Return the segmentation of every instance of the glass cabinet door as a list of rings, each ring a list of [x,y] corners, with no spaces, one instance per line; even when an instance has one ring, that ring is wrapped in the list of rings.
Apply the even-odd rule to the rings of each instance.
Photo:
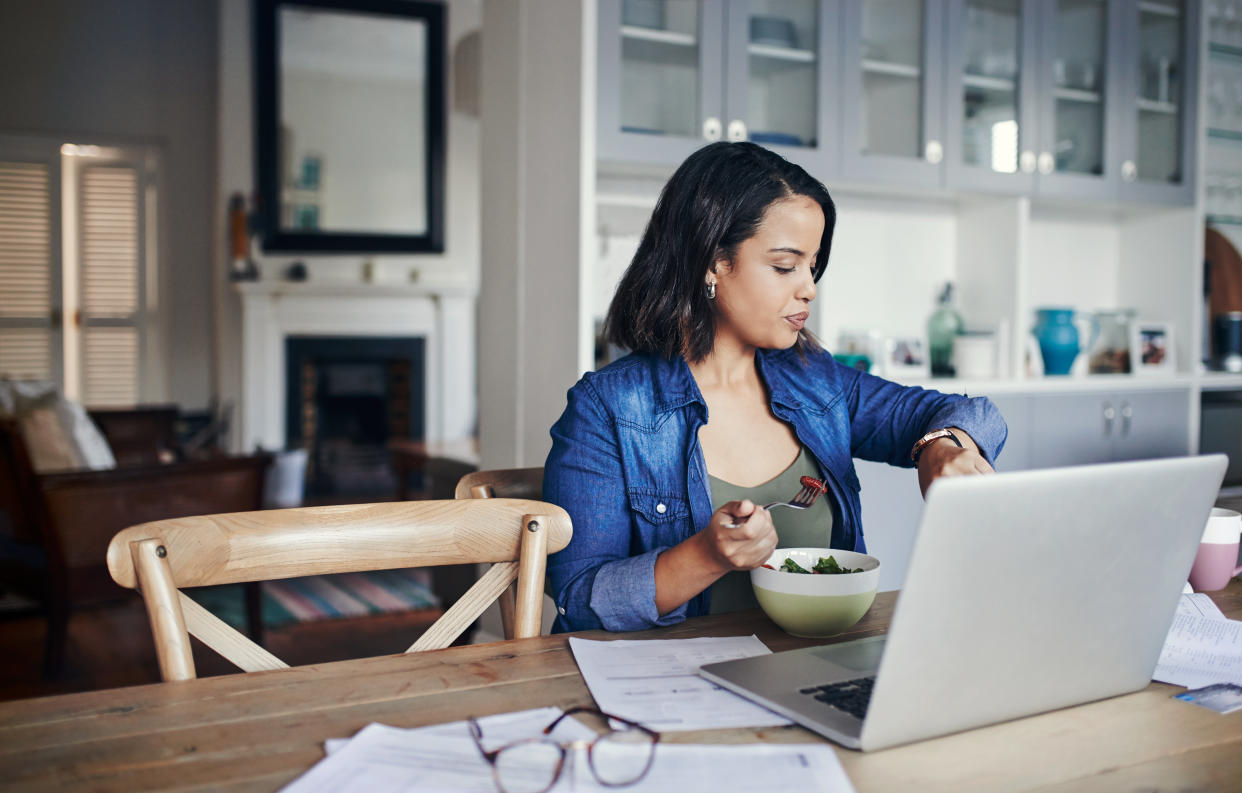
[[[749,140],[777,151],[821,176],[828,165],[825,158],[833,148],[835,116],[835,64],[826,63],[822,53],[834,51],[836,28],[828,0],[733,0],[727,2],[725,62],[725,138],[729,140]]]
[[[1122,63],[1119,54],[1114,54],[1120,37],[1118,26],[1109,22],[1115,4],[1107,0],[1056,0],[1044,6],[1046,13],[1041,23],[1042,55],[1040,62],[1041,131],[1037,157],[1040,193],[1090,197],[1115,193],[1119,163],[1115,151],[1116,141],[1110,138],[1110,115],[1117,90],[1117,68]]]
[[[1191,43],[1197,41],[1198,3],[1185,0],[1131,0],[1127,41],[1132,45],[1126,57],[1131,77],[1125,99],[1127,105],[1126,156],[1121,165],[1122,191],[1127,197],[1189,204],[1193,202],[1193,143],[1196,115],[1198,53]]]
[[[721,61],[723,12],[720,0],[601,0],[599,5],[598,84],[600,154],[602,158],[654,162],[677,162],[706,142],[723,138]]]
[[[842,47],[844,58],[842,109],[845,147],[843,169],[849,177],[909,184],[937,185],[941,180],[941,164],[944,155],[940,88],[943,20],[942,0],[846,0],[843,18]]]
[[[1037,60],[1036,35],[1038,4],[1035,0],[954,0],[951,8],[948,79],[949,93],[949,177],[954,186],[1029,192],[1034,186],[1037,96],[1034,64]]]

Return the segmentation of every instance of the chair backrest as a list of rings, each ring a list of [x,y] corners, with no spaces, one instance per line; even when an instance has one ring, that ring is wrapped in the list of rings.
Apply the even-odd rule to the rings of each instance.
[[[456,486],[455,497],[459,499],[476,498],[505,498],[542,499],[543,467],[530,467],[531,468],[496,469],[472,472],[462,477]]]
[[[455,497],[459,499],[516,498],[542,499],[543,466],[530,468],[496,469],[471,472],[462,477],[456,486]],[[501,626],[506,639],[515,638],[516,608],[516,595],[512,586],[503,592],[498,599],[501,616]]]
[[[108,569],[118,585],[141,590],[152,626],[161,672],[165,680],[193,679],[196,675],[188,637],[192,634],[246,672],[288,666],[181,593],[178,588],[327,574],[451,564],[490,562],[494,565],[406,651],[411,652],[448,646],[516,578],[518,592],[516,638],[538,636],[541,624],[543,581],[547,555],[566,546],[573,531],[568,514],[560,507],[533,500],[489,499],[400,502],[258,511],[162,520],[131,527],[114,536],[107,553]]]

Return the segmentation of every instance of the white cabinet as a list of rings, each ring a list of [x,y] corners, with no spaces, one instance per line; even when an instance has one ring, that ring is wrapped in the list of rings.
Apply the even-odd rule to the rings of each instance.
[[[1037,468],[1183,455],[1190,452],[1189,422],[1191,394],[1189,389],[1033,395],[1027,397],[1029,422],[1029,467]]]

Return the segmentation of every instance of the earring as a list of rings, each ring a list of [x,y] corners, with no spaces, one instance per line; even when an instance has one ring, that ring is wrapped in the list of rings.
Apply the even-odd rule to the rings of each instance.
[[[708,282],[707,289],[707,296],[709,300],[714,300],[716,296],[716,281]]]

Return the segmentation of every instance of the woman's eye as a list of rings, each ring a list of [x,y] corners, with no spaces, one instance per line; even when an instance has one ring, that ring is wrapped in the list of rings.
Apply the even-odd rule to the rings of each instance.
[[[782,274],[788,274],[793,273],[796,268],[776,265],[773,265],[773,268],[777,271]]]

